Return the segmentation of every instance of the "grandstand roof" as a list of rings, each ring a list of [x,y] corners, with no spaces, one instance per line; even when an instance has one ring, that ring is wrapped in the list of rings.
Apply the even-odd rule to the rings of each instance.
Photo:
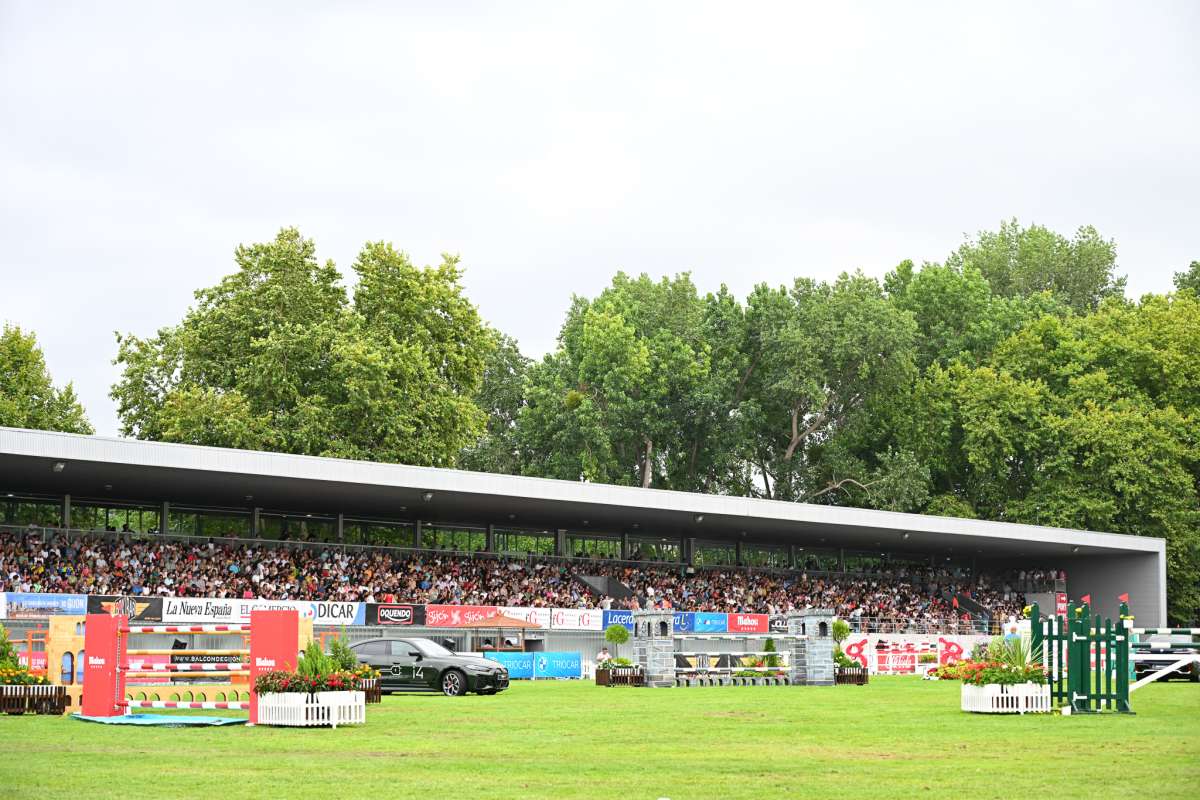
[[[0,428],[0,486],[13,490],[90,499],[105,498],[244,509],[250,507],[314,513],[500,525],[724,540],[742,537],[756,542],[901,551],[958,553],[1017,558],[1148,554],[1162,558],[1166,547],[1162,539],[1057,528],[727,496],[721,496],[464,471],[7,428]]]

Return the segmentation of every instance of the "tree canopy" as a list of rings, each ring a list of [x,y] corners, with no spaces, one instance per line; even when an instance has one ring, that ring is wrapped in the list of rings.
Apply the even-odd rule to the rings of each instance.
[[[54,387],[42,352],[33,333],[25,333],[18,327],[5,324],[0,335],[0,426],[89,434],[94,432],[75,394],[72,384],[68,382],[61,390]]]
[[[150,339],[118,334],[118,357],[123,374],[112,390],[124,434],[139,438],[426,465],[448,465],[483,432],[487,418],[474,401],[494,338],[462,293],[458,260],[447,256],[438,267],[416,268],[403,253],[382,242],[365,244],[352,268],[359,279],[351,301],[332,262],[318,263],[313,242],[294,229],[284,229],[270,242],[238,247],[234,255],[238,269],[215,286],[197,291],[196,304],[178,325],[162,329]]]

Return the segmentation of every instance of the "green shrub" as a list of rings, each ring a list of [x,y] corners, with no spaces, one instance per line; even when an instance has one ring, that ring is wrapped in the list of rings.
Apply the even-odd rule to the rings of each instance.
[[[762,666],[778,668],[782,666],[782,661],[779,655],[767,655],[763,661]],[[767,637],[764,647],[764,652],[772,654],[776,652],[776,646],[773,638]]]
[[[324,653],[318,641],[312,640],[302,653],[297,668],[297,673],[305,678],[318,679],[338,671],[336,661]]]
[[[836,667],[861,667],[860,663],[850,658],[844,653],[840,647],[835,647],[833,655]]]
[[[618,624],[613,624],[608,626],[605,632],[605,641],[611,644],[619,646],[627,643],[630,638],[630,632],[625,626]]]
[[[850,626],[845,620],[835,619],[832,625],[831,633],[835,643],[839,644],[849,636],[851,631]]]
[[[345,632],[343,628],[342,635],[332,641],[330,645],[330,656],[335,663],[338,669],[346,671],[353,671],[358,665],[358,661],[354,651],[350,649],[349,645],[345,638]]]

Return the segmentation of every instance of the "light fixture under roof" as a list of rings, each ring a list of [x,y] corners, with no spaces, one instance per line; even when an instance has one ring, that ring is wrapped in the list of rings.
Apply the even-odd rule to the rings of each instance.
[[[422,493],[422,498],[424,502],[431,502],[434,497],[434,493],[431,491],[426,491]]]
[[[704,521],[704,514],[695,514],[693,520],[698,524]]]
[[[58,473],[63,472],[66,466],[66,463],[62,461],[58,461],[53,464],[52,468],[53,472]]]
[[[911,535],[909,532],[905,532],[901,534],[901,539],[905,540],[909,539]]]

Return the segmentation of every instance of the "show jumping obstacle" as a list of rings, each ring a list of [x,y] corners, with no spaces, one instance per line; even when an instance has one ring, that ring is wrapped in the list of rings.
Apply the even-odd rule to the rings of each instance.
[[[1031,623],[1031,650],[1036,656],[1040,654],[1050,688],[1052,705],[1063,707],[1065,713],[1094,713],[1104,710],[1133,714],[1129,701],[1130,685],[1130,640],[1133,619],[1126,604],[1122,602],[1117,625],[1110,619],[1091,615],[1088,604],[1068,603],[1068,615],[1041,619],[1038,604],[1029,606],[1028,613]]]
[[[254,688],[255,679],[261,674],[276,670],[295,670],[300,648],[299,616],[297,610],[252,610],[250,625],[130,625],[127,616],[99,614],[90,614],[86,616],[84,682],[82,712],[83,716],[104,717],[121,716],[136,708],[171,709],[248,710],[250,724],[258,723],[258,698]],[[236,675],[249,677],[249,701],[173,701],[128,699],[126,689],[126,678],[165,674],[174,680]],[[128,649],[128,639],[131,634],[177,634],[182,633],[248,633],[249,647],[245,649],[174,650],[170,649]],[[152,655],[232,656],[248,660],[244,663],[133,665],[130,657]]]

